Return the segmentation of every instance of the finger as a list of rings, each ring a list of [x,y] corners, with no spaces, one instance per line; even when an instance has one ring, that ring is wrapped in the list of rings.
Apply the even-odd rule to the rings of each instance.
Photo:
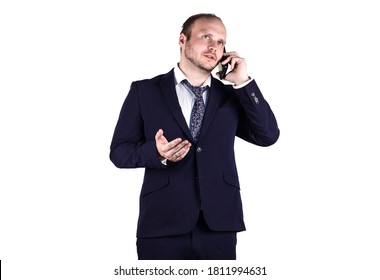
[[[163,137],[163,131],[164,130],[160,129],[156,132],[155,139],[157,142],[162,135]]]
[[[165,157],[165,153],[163,149],[164,145],[168,142],[166,138],[163,135],[163,131],[164,130],[160,129],[156,132],[155,139],[156,143],[156,147],[158,152],[161,156]]]
[[[182,141],[175,146],[173,147],[171,151],[174,153],[172,154],[177,154],[177,156],[179,152],[180,153],[183,148],[184,147],[189,144],[188,140],[184,140]]]
[[[164,150],[167,152],[172,151],[170,152],[175,153],[178,149],[177,145],[179,145],[182,141],[182,139],[181,138],[177,138],[169,142],[165,145]]]
[[[237,53],[235,52],[227,52],[222,56],[227,58],[224,59],[226,60],[223,60],[221,63],[223,64],[230,63],[233,58],[235,57],[239,57]]]
[[[190,149],[191,145],[189,142],[188,145],[184,146],[181,150],[179,155],[179,153],[177,153],[178,158],[183,159],[188,153]]]
[[[233,51],[229,51],[231,52],[227,52],[222,55],[225,56],[230,57],[234,57],[238,56],[237,52]]]
[[[161,153],[160,154],[164,157],[168,159],[172,159],[173,157],[173,156],[177,150],[178,149],[174,149],[173,151],[173,147],[175,147],[180,141],[181,143],[181,138],[178,138],[166,144],[161,146],[160,151],[161,149]]]
[[[235,64],[239,64],[239,61],[242,60],[238,57],[233,57],[235,58],[231,59],[231,64],[230,62],[231,70],[231,71],[235,69],[235,66],[238,66]]]
[[[191,145],[192,144],[188,142],[182,146],[181,147],[181,148],[177,150],[177,151],[173,153],[172,158],[173,158],[177,161],[183,159],[186,155],[190,149]],[[184,140],[183,142],[185,142]]]
[[[175,154],[174,154],[170,157],[170,161],[174,162],[178,161],[178,156]]]

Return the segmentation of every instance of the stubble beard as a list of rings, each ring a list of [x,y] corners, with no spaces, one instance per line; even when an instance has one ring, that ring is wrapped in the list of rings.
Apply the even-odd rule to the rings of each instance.
[[[216,66],[217,65],[212,66],[206,65],[199,60],[197,58],[193,49],[191,45],[187,44],[185,48],[185,53],[184,53],[187,60],[188,60],[195,66],[202,71],[206,73],[211,73],[211,72]]]

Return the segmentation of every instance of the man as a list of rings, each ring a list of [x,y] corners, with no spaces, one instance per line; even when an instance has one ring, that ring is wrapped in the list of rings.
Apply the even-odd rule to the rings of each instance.
[[[280,135],[275,117],[254,80],[248,76],[246,61],[235,52],[223,52],[226,41],[226,29],[221,19],[213,14],[197,14],[187,19],[179,36],[180,62],[169,72],[151,79],[133,82],[128,95],[122,107],[111,145],[110,159],[118,168],[146,168],[140,198],[140,211],[137,230],[137,250],[139,259],[236,259],[236,233],[245,230],[240,193],[240,189],[234,154],[234,140],[236,136],[256,145],[267,146],[274,144]],[[226,85],[210,73],[224,56],[223,64],[229,63],[230,70],[224,79],[234,85]]]

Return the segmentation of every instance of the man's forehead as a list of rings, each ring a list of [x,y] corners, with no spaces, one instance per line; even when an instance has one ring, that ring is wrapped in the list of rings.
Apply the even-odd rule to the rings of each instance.
[[[193,30],[197,31],[198,32],[207,33],[216,36],[226,37],[226,30],[222,22],[216,19],[210,20],[200,20],[202,19],[198,20],[194,23]]]

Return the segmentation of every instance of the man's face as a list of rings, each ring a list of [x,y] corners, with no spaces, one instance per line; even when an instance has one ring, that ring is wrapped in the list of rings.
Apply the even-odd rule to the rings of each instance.
[[[190,40],[186,39],[183,47],[182,48],[182,54],[189,62],[206,72],[211,72],[217,65],[223,54],[223,51],[226,39],[226,30],[222,22],[217,19],[198,19],[193,25]]]

